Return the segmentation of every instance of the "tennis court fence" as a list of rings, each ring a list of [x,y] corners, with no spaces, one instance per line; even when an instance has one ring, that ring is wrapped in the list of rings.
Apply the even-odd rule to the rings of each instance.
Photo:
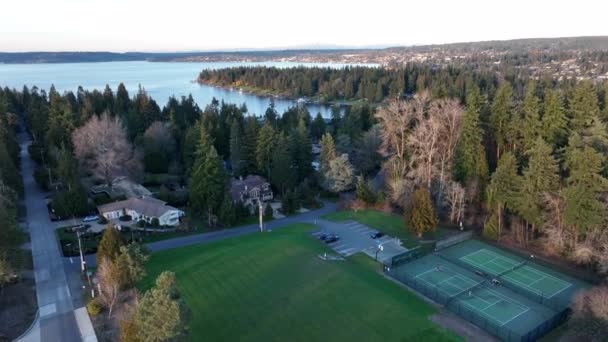
[[[568,302],[564,302],[560,296],[548,298],[541,293],[538,293],[523,287],[509,279],[502,277],[520,267],[524,266],[527,262],[525,260],[506,271],[499,274],[490,274],[490,276],[500,279],[500,283],[512,291],[559,312],[566,310],[568,307]],[[436,253],[439,257],[445,260],[477,274],[487,274],[487,271],[477,268],[471,264],[454,257],[449,257],[440,253]]]
[[[441,240],[437,241],[435,246],[435,250],[438,251],[449,247],[464,241],[471,239],[473,235],[473,231],[467,231],[449,237]]]
[[[405,266],[401,267],[391,268],[390,271],[385,270],[388,275],[394,279],[403,283],[425,296],[440,304],[461,317],[505,341],[514,342],[522,342],[535,341],[560,324],[566,319],[568,315],[567,311],[559,311],[536,327],[523,334],[516,331],[510,326],[499,323],[482,315],[481,313],[467,306],[460,301],[454,299],[477,288],[484,286],[484,280],[470,288],[455,295],[450,296],[440,290],[436,287],[422,280],[416,278],[401,270]]]

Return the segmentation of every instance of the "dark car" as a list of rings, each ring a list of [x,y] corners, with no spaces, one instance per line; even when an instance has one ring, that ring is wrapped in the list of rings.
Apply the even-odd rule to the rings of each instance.
[[[372,240],[373,239],[378,239],[384,236],[385,234],[381,232],[377,232],[371,235]]]
[[[324,233],[320,235],[319,238],[320,240],[325,241],[330,234]]]
[[[341,238],[340,237],[334,234],[331,234],[327,236],[324,241],[329,244],[337,241]]]

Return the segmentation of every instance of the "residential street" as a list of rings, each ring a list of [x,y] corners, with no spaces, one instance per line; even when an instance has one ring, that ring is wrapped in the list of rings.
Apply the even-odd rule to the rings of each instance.
[[[24,185],[24,199],[27,210],[27,219],[31,240],[39,313],[39,317],[30,330],[21,340],[26,341],[49,341],[66,342],[86,340],[97,340],[89,334],[90,330],[83,326],[79,327],[74,311],[71,292],[69,288],[64,268],[64,261],[58,246],[46,208],[45,195],[33,179],[34,163],[28,155],[28,147],[30,140],[26,132],[19,135],[21,147],[22,173]],[[86,315],[85,323],[90,321]],[[82,321],[83,317],[79,317],[78,322]],[[82,335],[81,331],[88,331]]]
[[[212,232],[186,236],[147,244],[148,248],[153,252],[197,244],[207,243],[247,234],[259,232],[259,224],[252,224],[244,226]],[[320,220],[321,215],[336,211],[336,204],[332,202],[324,202],[324,206],[320,209],[312,210],[308,212],[271,221],[265,225],[267,230],[279,229],[284,226],[295,223],[314,223]],[[77,276],[79,267],[76,256],[70,260],[70,258],[64,258],[64,264],[69,274],[70,278]],[[93,267],[96,265],[95,255],[89,255],[84,257],[88,266]]]

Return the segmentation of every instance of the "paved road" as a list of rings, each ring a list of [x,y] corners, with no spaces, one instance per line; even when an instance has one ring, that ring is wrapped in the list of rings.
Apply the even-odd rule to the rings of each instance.
[[[46,208],[45,194],[41,190],[33,179],[34,163],[28,155],[27,148],[30,142],[29,137],[24,133],[20,133],[22,172],[25,194],[24,199],[27,212],[28,229],[30,234],[36,285],[37,298],[39,310],[39,318],[31,330],[22,340],[27,341],[39,341],[62,342],[81,341],[82,337],[75,317],[71,294],[64,269],[64,261],[58,246],[52,226]]]
[[[198,244],[202,244],[234,237],[259,232],[259,224],[252,224],[244,226],[212,232],[185,236],[156,242],[147,244],[148,248],[153,252]],[[271,221],[265,224],[265,229],[279,229],[285,226],[296,223],[315,223],[321,220],[320,217],[325,214],[336,211],[336,204],[331,202],[325,202],[322,208],[314,210],[294,216],[287,217]],[[68,258],[64,258],[64,263],[67,270],[71,274],[78,270],[78,263],[76,257],[71,260]],[[85,259],[89,267],[94,267],[96,264],[95,255],[86,255]]]

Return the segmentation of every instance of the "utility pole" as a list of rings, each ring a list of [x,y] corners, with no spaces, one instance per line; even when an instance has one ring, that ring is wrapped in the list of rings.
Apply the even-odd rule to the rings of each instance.
[[[83,254],[81,242],[80,235],[80,230],[77,230],[77,237],[79,246],[80,258],[81,266],[81,270],[84,274],[85,270],[85,267],[86,263],[84,259]]]
[[[259,197],[258,199],[259,211],[259,220],[260,232],[263,232],[263,206],[262,202]]]

